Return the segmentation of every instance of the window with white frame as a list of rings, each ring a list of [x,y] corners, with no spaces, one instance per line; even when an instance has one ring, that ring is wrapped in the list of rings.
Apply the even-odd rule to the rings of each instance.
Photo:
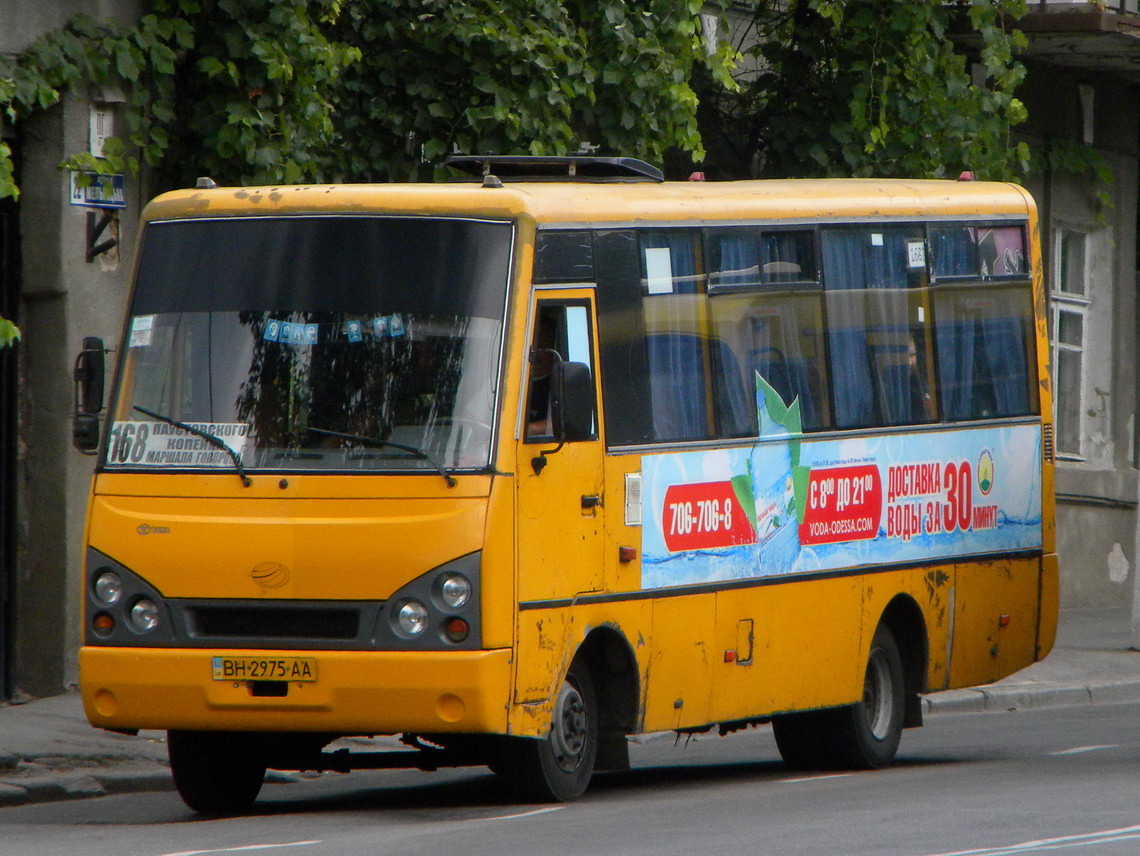
[[[1054,232],[1050,322],[1050,338],[1055,397],[1056,443],[1058,456],[1074,458],[1082,457],[1081,434],[1081,416],[1083,412],[1085,333],[1089,304],[1087,262],[1088,234],[1074,229],[1060,228]]]

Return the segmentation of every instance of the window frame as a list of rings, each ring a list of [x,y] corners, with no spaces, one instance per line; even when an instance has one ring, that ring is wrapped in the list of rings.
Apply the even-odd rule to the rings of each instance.
[[[1065,407],[1073,393],[1070,384],[1054,383],[1053,410],[1056,456],[1060,460],[1082,461],[1086,458],[1084,433],[1082,424],[1087,398],[1087,382],[1086,337],[1091,306],[1089,252],[1092,236],[1090,232],[1069,224],[1056,224],[1052,230],[1051,265],[1049,290],[1048,325],[1050,368],[1053,377],[1059,382],[1061,353],[1077,355],[1077,377],[1076,402],[1070,409]],[[1064,257],[1066,236],[1080,236],[1082,249],[1080,279],[1082,287],[1080,293],[1065,288],[1067,268]],[[1060,341],[1062,313],[1079,319],[1080,343],[1076,345]],[[1066,409],[1077,423],[1071,426],[1066,425]],[[1077,448],[1066,447],[1066,443],[1075,437]]]

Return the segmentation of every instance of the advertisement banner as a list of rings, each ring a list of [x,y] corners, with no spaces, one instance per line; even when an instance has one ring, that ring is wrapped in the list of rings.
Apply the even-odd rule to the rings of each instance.
[[[799,433],[795,410],[771,413],[760,395],[761,438],[752,447],[648,455],[643,458],[643,589],[962,557],[1041,548],[1041,430],[1038,424],[968,427],[913,433],[812,440]]]

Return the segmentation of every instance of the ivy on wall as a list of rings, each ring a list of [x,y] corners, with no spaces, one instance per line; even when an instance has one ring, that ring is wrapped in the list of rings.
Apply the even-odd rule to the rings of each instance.
[[[357,50],[331,42],[323,33],[339,13],[340,0],[148,0],[146,12],[134,26],[119,27],[81,14],[65,27],[41,36],[19,57],[0,60],[0,104],[12,122],[57,103],[62,90],[79,83],[120,85],[126,96],[125,131],[101,161],[80,153],[66,165],[110,172],[135,169],[139,159],[153,169],[158,185],[184,184],[187,174],[216,172],[238,183],[295,181],[314,177],[310,166],[332,141],[330,87],[343,67],[358,58]],[[0,149],[0,196],[16,194],[9,152]]]

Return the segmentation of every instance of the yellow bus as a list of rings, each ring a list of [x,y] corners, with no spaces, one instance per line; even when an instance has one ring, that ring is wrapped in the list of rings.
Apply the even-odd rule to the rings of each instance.
[[[90,338],[76,362],[76,445],[99,456],[89,503],[80,676],[86,715],[100,729],[166,729],[173,777],[186,804],[202,812],[238,812],[255,801],[266,771],[486,765],[535,800],[569,800],[583,794],[594,772],[629,767],[629,734],[734,730],[770,722],[783,760],[799,768],[879,768],[894,759],[902,729],[922,724],[921,694],[991,682],[1045,657],[1054,642],[1059,584],[1053,525],[1053,435],[1041,261],[1034,201],[1021,187],[968,180],[665,181],[655,168],[633,159],[453,157],[457,180],[428,185],[218,187],[211,181],[158,197],[146,207],[114,387],[103,418],[103,342]],[[400,735],[403,748],[355,753],[335,744],[348,735]]]

